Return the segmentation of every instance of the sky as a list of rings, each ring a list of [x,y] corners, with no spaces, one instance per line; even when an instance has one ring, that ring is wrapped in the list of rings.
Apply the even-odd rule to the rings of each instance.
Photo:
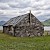
[[[2,20],[6,21],[10,19],[11,18],[24,14],[28,13],[29,11],[30,9],[32,13],[32,14],[37,17],[40,21],[45,21],[45,20],[50,18],[50,0],[0,0],[0,22]]]

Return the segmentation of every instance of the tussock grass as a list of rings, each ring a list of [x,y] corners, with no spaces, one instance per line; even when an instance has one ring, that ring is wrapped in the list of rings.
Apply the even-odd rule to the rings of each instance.
[[[50,36],[46,36],[36,37],[15,37],[8,35],[4,33],[3,34],[1,30],[0,33],[0,50],[50,50]]]

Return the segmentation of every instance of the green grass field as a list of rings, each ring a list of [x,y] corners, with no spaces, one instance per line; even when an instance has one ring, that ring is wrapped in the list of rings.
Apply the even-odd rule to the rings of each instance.
[[[50,36],[46,36],[36,37],[14,37],[1,32],[0,30],[0,50],[50,50]]]

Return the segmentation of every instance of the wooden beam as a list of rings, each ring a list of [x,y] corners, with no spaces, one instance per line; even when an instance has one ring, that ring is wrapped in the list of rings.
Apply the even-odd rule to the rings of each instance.
[[[15,27],[13,27],[14,29],[14,38],[15,36]]]

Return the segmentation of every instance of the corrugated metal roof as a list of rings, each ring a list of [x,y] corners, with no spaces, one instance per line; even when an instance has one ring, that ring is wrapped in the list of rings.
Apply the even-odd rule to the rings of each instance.
[[[20,16],[19,16],[12,18],[3,25],[4,26],[13,25],[14,26],[22,20],[22,19],[28,15],[28,13]]]

